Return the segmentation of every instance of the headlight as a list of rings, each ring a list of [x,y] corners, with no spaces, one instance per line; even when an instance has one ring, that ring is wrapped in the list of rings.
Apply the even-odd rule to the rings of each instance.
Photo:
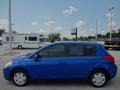
[[[12,66],[12,62],[11,61],[9,62],[4,66],[5,68],[8,67]]]

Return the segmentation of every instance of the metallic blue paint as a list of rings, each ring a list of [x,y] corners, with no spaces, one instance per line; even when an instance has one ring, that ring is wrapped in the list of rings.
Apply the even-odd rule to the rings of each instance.
[[[45,47],[39,49],[35,52],[28,56],[21,56],[13,59],[12,62],[12,66],[4,68],[3,71],[4,76],[6,80],[11,80],[11,73],[16,69],[22,69],[26,70],[29,75],[31,79],[31,80],[44,79],[63,79],[75,78],[80,79],[87,80],[91,72],[96,69],[102,69],[106,70],[109,74],[110,78],[111,79],[116,76],[117,70],[117,66],[109,61],[104,59],[102,56],[105,56],[109,54],[104,50],[100,44],[93,43],[87,42],[57,42],[55,43],[54,43]],[[58,44],[80,44],[95,45],[97,50],[96,55],[97,56],[88,56],[72,57],[68,57],[50,58],[41,58],[37,60],[33,56],[38,52],[39,52],[44,49],[49,47],[50,46],[55,45]]]

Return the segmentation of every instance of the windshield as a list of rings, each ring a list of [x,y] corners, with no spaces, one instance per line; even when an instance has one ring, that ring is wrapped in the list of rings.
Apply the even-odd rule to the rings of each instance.
[[[33,53],[31,52],[32,53],[27,53],[26,56],[29,56]]]

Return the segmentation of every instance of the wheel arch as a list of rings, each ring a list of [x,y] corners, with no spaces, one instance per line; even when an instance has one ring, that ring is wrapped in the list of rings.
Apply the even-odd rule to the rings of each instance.
[[[17,67],[13,69],[12,70],[10,73],[10,81],[12,78],[13,73],[17,70],[22,70],[28,75],[29,79],[31,79],[30,75],[28,71],[29,70],[24,69],[26,68],[21,67]]]
[[[107,77],[108,80],[110,80],[110,75],[107,69],[99,67],[94,69],[89,73],[88,80],[92,74],[97,71],[99,71],[104,72]]]

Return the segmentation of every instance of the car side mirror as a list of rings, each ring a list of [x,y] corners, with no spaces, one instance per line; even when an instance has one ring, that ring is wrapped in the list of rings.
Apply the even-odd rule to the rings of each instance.
[[[34,57],[34,60],[37,61],[38,61],[38,59],[42,58],[42,56],[38,54],[37,53]]]

